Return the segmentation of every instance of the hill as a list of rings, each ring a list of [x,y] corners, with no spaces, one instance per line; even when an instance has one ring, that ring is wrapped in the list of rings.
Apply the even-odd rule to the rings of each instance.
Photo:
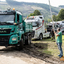
[[[23,2],[19,2],[12,0],[6,0],[6,2],[0,2],[0,10],[4,9],[2,10],[4,10],[8,8],[8,7],[12,8],[16,8],[16,10],[18,10],[22,12],[24,16],[25,17],[27,17],[30,13],[34,13],[32,12],[36,9],[40,11],[42,15],[43,14],[45,18],[46,19],[50,18],[50,12],[49,5],[40,3],[33,3]],[[56,15],[57,15],[60,9],[60,8],[55,7],[51,6],[52,10],[52,13]]]
[[[58,7],[63,8],[64,8],[64,5],[61,5]]]

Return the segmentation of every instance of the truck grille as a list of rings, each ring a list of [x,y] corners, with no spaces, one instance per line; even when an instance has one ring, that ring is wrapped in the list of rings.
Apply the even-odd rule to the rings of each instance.
[[[11,29],[0,29],[0,34],[10,34]]]
[[[7,36],[0,36],[0,45],[4,45],[5,46],[9,44],[9,38],[11,37]]]

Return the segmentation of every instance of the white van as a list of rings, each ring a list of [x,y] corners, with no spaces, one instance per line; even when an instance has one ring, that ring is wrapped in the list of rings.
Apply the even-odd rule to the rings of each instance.
[[[32,23],[33,29],[35,31],[34,38],[37,39],[37,38],[41,40],[46,37],[50,37],[50,32],[46,32],[45,29],[44,23],[44,19],[43,15],[38,15],[40,16],[31,16],[26,19],[25,20],[26,23]]]

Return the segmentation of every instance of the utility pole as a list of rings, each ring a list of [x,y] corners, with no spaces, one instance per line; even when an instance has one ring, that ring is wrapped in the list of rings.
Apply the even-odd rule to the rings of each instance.
[[[53,23],[53,30],[54,28],[54,22],[52,17],[52,13],[51,8],[50,0],[47,1],[49,1],[49,5],[50,9],[51,19]]]
[[[49,2],[50,11],[51,17],[52,23],[53,21],[52,14],[51,7],[50,0],[48,0]]]
[[[53,28],[55,32],[54,24],[53,17],[52,19],[52,14],[51,7],[50,0],[47,1],[49,1],[49,5],[50,9],[51,19],[53,23]],[[56,38],[55,36],[55,40],[56,42]]]

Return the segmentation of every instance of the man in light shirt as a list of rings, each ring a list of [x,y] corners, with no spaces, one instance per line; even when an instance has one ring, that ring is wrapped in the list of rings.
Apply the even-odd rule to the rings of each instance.
[[[60,54],[58,55],[60,58],[63,57],[62,45],[62,33],[59,28],[57,30],[58,34],[54,32],[57,37],[57,42],[56,42],[59,50],[60,52]]]

